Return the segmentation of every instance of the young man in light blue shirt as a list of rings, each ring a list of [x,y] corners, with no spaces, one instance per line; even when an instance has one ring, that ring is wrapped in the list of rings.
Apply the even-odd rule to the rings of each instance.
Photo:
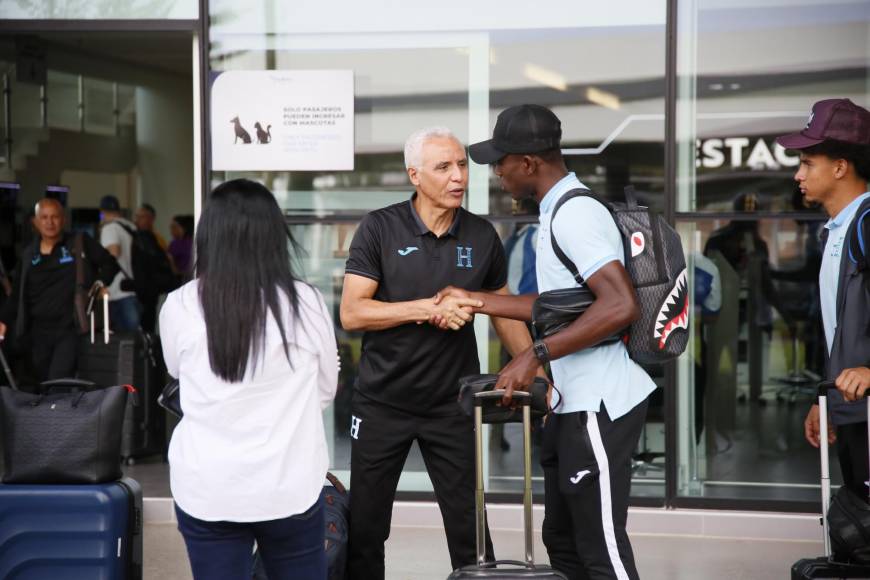
[[[594,345],[628,327],[640,313],[636,294],[623,264],[624,252],[621,236],[607,207],[590,197],[575,197],[564,203],[552,221],[554,206],[569,191],[584,187],[573,173],[568,172],[560,151],[561,122],[549,109],[532,104],[508,108],[499,115],[492,139],[469,147],[470,156],[476,163],[492,164],[504,190],[517,200],[532,196],[541,206],[536,253],[537,282],[540,292],[579,286],[569,271],[555,255],[551,242],[551,229],[562,250],[575,265],[597,300],[572,324],[520,353],[501,371],[497,388],[506,388],[505,402],[509,402],[512,390],[527,388],[543,364],[549,362],[558,391],[551,403],[555,411],[544,427],[542,460],[545,476],[545,517],[542,535],[552,566],[572,579],[638,579],[626,525],[631,479],[631,457],[643,428],[648,396],[656,386],[643,369],[630,359],[623,342]],[[529,321],[536,294],[513,296],[470,293],[484,304],[479,312]]]
[[[870,337],[870,299],[866,291],[866,270],[870,264],[863,246],[855,243],[861,233],[870,231],[870,194],[866,191],[870,176],[870,112],[846,99],[828,99],[815,103],[804,130],[776,139],[783,146],[800,152],[800,165],[795,178],[805,199],[821,206],[830,218],[822,233],[824,244],[819,280],[820,299],[827,350],[826,377],[834,382],[838,390],[829,392],[830,420],[836,428],[836,438],[833,429],[828,434],[829,441],[838,440],[838,454],[845,486],[861,497],[867,498],[868,461],[867,416],[865,403],[851,402],[864,394],[870,384]],[[819,406],[813,404],[805,421],[805,437],[814,446],[819,447]]]

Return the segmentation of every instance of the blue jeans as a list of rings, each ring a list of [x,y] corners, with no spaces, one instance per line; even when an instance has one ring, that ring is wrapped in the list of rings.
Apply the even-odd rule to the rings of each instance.
[[[109,302],[110,325],[113,330],[119,332],[126,332],[138,330],[140,323],[140,308],[138,300],[135,296],[130,296],[117,300],[113,300]]]
[[[325,527],[323,501],[322,496],[306,512],[283,519],[249,523],[203,521],[186,514],[176,505],[178,528],[184,538],[195,580],[250,580],[252,576],[253,550],[255,540],[267,574],[270,579],[325,580],[327,575],[327,565],[324,545]]]

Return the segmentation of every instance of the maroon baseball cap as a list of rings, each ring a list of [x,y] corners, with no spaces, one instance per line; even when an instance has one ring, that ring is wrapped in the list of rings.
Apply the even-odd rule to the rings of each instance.
[[[859,145],[870,145],[870,111],[858,106],[848,99],[827,99],[815,103],[806,125],[802,131],[779,137],[775,140],[785,148],[799,150],[814,146],[828,140],[832,140]]]

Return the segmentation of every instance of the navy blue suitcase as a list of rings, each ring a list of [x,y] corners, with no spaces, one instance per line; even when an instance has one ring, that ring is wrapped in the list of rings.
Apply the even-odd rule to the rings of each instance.
[[[93,485],[0,485],[0,578],[8,580],[142,580],[142,489],[136,480],[125,478],[117,482]]]

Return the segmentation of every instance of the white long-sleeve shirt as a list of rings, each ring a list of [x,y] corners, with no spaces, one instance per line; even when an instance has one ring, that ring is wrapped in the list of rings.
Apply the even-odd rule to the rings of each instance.
[[[205,323],[198,295],[198,281],[194,280],[168,295],[159,316],[163,352],[169,374],[180,379],[180,398],[184,416],[173,433],[169,448],[170,484],[174,500],[183,511],[200,520],[246,522],[280,519],[304,512],[319,498],[329,460],[322,413],[336,395],[338,368],[334,326],[319,291],[301,281],[295,285],[299,300],[299,318],[296,322],[288,301],[284,304],[284,322],[291,362],[287,361],[277,323],[270,313],[267,319],[265,346],[261,359],[249,362],[244,381],[230,384],[216,376],[210,368]]]

